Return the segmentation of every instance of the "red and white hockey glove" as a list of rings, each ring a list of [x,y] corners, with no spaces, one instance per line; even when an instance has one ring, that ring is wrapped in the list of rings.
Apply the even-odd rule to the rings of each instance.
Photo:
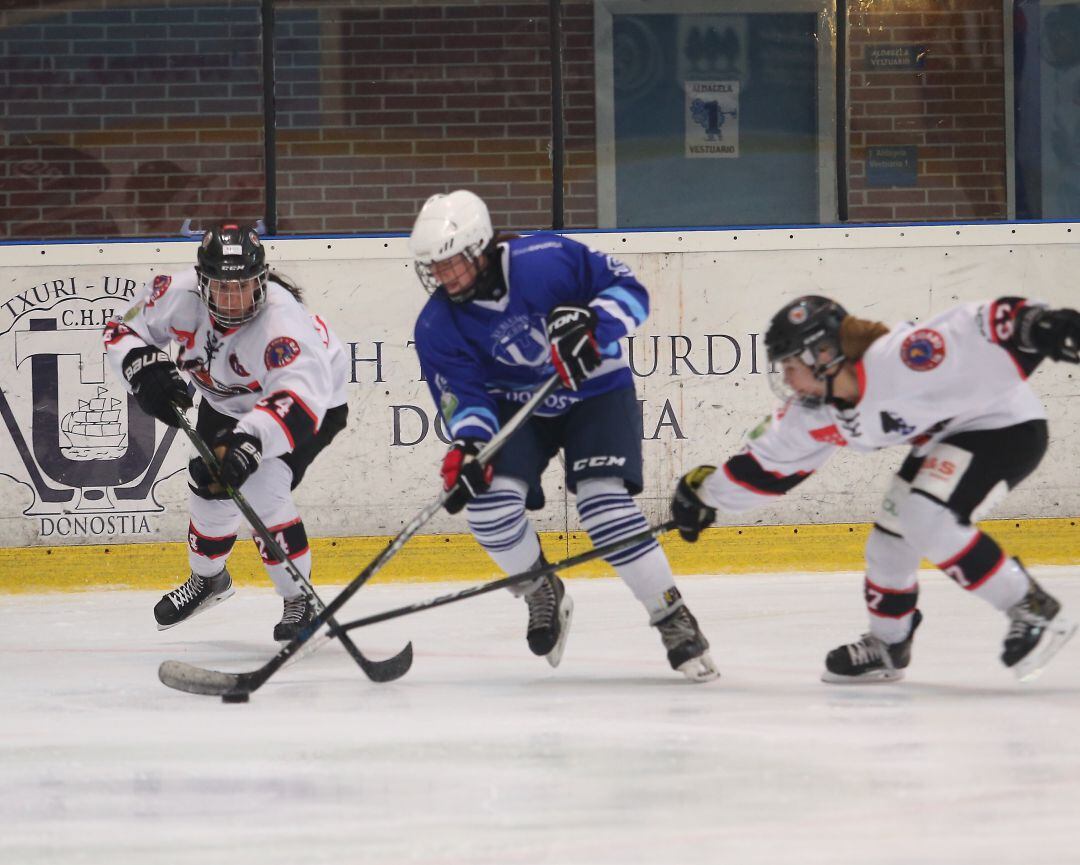
[[[600,365],[602,361],[599,348],[593,331],[596,325],[595,311],[585,307],[569,306],[557,306],[549,314],[547,320],[547,332],[551,348],[553,364],[565,387],[575,391]]]
[[[481,465],[476,458],[479,451],[478,440],[466,439],[455,439],[444,457],[441,470],[444,490],[449,493],[444,503],[445,509],[452,514],[456,514],[470,501],[489,487],[492,480],[494,468],[490,465]]]

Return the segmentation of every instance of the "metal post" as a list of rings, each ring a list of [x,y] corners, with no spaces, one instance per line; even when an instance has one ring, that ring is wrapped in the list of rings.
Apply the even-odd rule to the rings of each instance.
[[[276,28],[274,4],[274,0],[262,0],[261,7],[263,78],[264,154],[265,206],[264,221],[267,233],[272,236],[277,234],[276,146],[276,121],[274,45]]]
[[[562,230],[565,226],[564,201],[564,182],[565,148],[563,107],[562,40],[561,0],[549,0],[549,19],[551,82],[551,125],[552,131],[551,146],[552,190],[552,230]]]

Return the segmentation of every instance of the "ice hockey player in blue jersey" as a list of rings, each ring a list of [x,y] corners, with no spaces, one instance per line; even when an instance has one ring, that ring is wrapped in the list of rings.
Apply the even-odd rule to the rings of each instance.
[[[504,571],[517,574],[543,562],[539,539],[525,511],[544,507],[541,475],[552,458],[564,452],[566,488],[575,495],[581,522],[597,546],[645,531],[649,526],[632,497],[642,490],[640,414],[630,369],[619,341],[646,320],[649,294],[622,262],[554,233],[496,239],[486,204],[472,192],[461,190],[429,198],[418,215],[409,243],[419,278],[431,296],[417,319],[415,341],[423,372],[453,441],[441,465],[448,511],[455,514],[467,505],[468,525],[478,541]],[[645,607],[664,644],[671,666],[696,682],[718,677],[706,639],[676,587],[667,557],[652,539],[620,551],[607,559]],[[574,606],[562,580],[552,574],[515,589],[528,605],[527,641],[532,652],[560,664]],[[507,443],[486,469],[474,459],[482,446],[556,370],[564,383]]]

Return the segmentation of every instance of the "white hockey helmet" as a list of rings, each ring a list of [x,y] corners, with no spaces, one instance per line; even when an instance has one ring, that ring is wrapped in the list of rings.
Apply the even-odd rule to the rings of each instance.
[[[467,190],[457,190],[447,194],[435,194],[427,200],[418,215],[409,239],[409,248],[414,260],[414,266],[422,284],[430,294],[440,287],[432,272],[432,264],[461,255],[475,263],[494,240],[494,232],[487,206],[477,195]],[[457,301],[468,300],[474,295],[472,291],[451,298]]]

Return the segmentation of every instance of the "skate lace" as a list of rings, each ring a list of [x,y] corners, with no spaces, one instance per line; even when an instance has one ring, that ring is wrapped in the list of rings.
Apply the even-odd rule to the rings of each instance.
[[[1040,629],[1046,626],[1050,619],[1039,610],[1038,598],[1033,598],[1030,594],[1007,611],[1011,621],[1005,639],[1027,639],[1033,631]]]
[[[544,579],[542,583],[532,592],[525,597],[529,612],[528,631],[549,627],[554,619],[556,603],[555,592],[550,579]]]
[[[695,639],[697,635],[697,630],[685,608],[680,608],[667,620],[657,624],[657,628],[660,633],[664,647],[669,650]]]
[[[854,665],[863,665],[873,661],[881,661],[885,659],[884,644],[879,640],[868,634],[860,640],[847,646],[851,660]]]
[[[284,609],[281,621],[281,624],[295,624],[301,622],[306,614],[307,608],[307,599],[302,595],[292,598],[284,599]]]
[[[184,606],[195,601],[202,592],[205,585],[205,580],[196,574],[192,573],[186,582],[181,586],[169,592],[167,596],[179,610]]]

